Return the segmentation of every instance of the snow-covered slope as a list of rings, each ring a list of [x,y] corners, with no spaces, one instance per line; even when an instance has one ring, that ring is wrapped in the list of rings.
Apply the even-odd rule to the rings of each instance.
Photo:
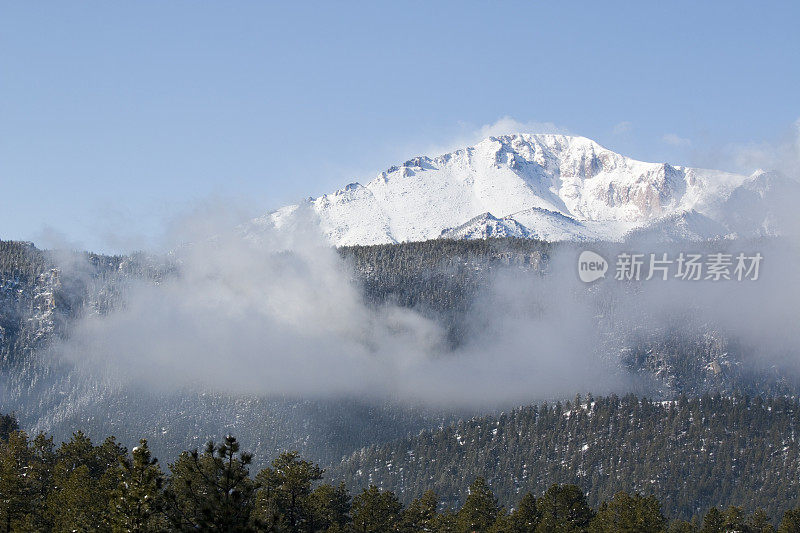
[[[448,239],[483,239],[495,237],[506,237],[529,238],[531,233],[527,228],[512,218],[507,218],[499,219],[488,212],[473,218],[460,226],[453,228],[449,228],[442,231],[441,237]]]
[[[780,233],[779,216],[766,213],[770,209],[769,190],[790,188],[784,182],[757,174],[751,177],[723,172],[637,161],[611,151],[584,137],[546,134],[519,134],[488,138],[474,146],[432,158],[421,156],[387,170],[365,185],[355,182],[333,193],[307,200],[303,210],[297,205],[284,207],[257,220],[257,224],[282,226],[296,217],[317,216],[322,229],[334,245],[372,244],[427,240],[437,238],[484,238],[496,236],[516,236],[554,241],[595,239],[618,240],[630,234],[642,235],[650,230],[674,238],[684,235],[695,240],[730,235],[756,235]]]

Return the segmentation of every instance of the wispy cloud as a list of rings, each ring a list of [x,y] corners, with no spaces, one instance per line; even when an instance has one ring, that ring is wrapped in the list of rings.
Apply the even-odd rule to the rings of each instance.
[[[280,229],[248,232],[208,225],[219,217],[212,205],[195,213],[179,226],[187,244],[170,255],[181,274],[163,279],[157,284],[132,282],[123,289],[124,306],[106,315],[87,314],[74,329],[69,339],[53,349],[78,368],[118,386],[128,382],[161,390],[196,386],[221,392],[309,398],[361,397],[449,405],[491,405],[568,394],[576,390],[602,391],[617,385],[617,372],[594,357],[591,348],[599,343],[590,308],[576,307],[571,299],[557,296],[574,290],[578,282],[570,269],[560,267],[549,283],[533,283],[530,277],[514,277],[514,271],[500,272],[481,290],[466,321],[472,333],[456,349],[448,345],[445,325],[417,311],[392,304],[368,305],[347,263],[327,244],[308,213],[299,212],[296,220]],[[563,331],[586,332],[564,336]],[[545,309],[536,302],[549,302]]]
[[[571,134],[568,129],[551,122],[531,121],[520,121],[510,116],[503,116],[496,121],[478,126],[467,124],[461,124],[461,132],[454,136],[446,142],[433,144],[421,149],[416,149],[417,155],[438,155],[476,144],[488,137],[524,133],[539,134]]]
[[[672,133],[668,133],[662,136],[662,141],[669,145],[677,147],[686,147],[691,146],[692,143],[690,139],[682,137],[676,134]]]
[[[476,141],[492,136],[506,135],[520,133],[553,133],[564,134],[568,133],[566,129],[558,126],[551,122],[539,122],[535,121],[521,122],[509,116],[504,116],[493,123],[484,125],[474,132]]]
[[[617,124],[613,127],[612,131],[614,135],[621,135],[630,132],[633,128],[633,124],[628,121],[622,121]]]
[[[798,176],[800,172],[800,117],[793,124],[789,132],[778,142],[772,142],[754,143],[737,147],[733,150],[735,162],[739,168],[752,170],[760,168],[762,169],[777,170],[791,176]]]
[[[693,165],[708,168],[717,168],[745,174],[749,174],[759,169],[777,171],[791,178],[800,179],[800,117],[793,122],[785,125],[776,137],[755,142],[739,143],[731,143],[720,146],[704,147],[697,146],[695,151]]]

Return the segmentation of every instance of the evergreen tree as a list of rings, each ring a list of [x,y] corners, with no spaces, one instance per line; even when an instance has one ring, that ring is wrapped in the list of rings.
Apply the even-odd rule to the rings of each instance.
[[[27,436],[24,432],[14,431],[7,435],[5,441],[0,441],[0,530],[7,533],[15,530],[19,530],[30,507],[31,487],[28,477],[31,460]]]
[[[256,504],[256,516],[275,530],[293,533],[310,530],[309,524],[313,521],[313,508],[309,499],[313,484],[322,478],[323,470],[317,465],[299,458],[297,452],[285,452],[273,461],[271,466],[261,471],[255,479],[259,487]]]
[[[713,507],[707,511],[704,517],[702,526],[701,533],[725,533],[725,515],[715,507]]]
[[[777,533],[800,533],[800,508],[786,511],[778,528]]]
[[[350,514],[351,499],[344,483],[334,486],[323,482],[310,494],[309,499],[310,514],[312,518],[309,531],[344,532],[350,521]]]
[[[173,526],[180,531],[215,531],[235,533],[254,531],[254,527],[251,523],[251,516],[254,504],[256,486],[249,476],[248,466],[252,460],[251,454],[239,451],[239,444],[233,436],[226,436],[224,444],[217,445],[210,441],[202,454],[196,450],[190,453],[183,453],[170,468],[172,475],[165,495],[168,506],[168,513]]]
[[[511,512],[508,517],[506,530],[510,533],[526,533],[535,531],[541,519],[541,515],[536,498],[530,493],[526,493],[520,501],[516,509]]]
[[[12,415],[0,414],[0,441],[7,440],[10,434],[14,431],[19,430],[19,426],[16,418]]]
[[[698,533],[699,529],[694,523],[682,520],[676,520],[671,522],[667,532],[671,533]]]
[[[573,533],[587,531],[594,514],[592,510],[588,505],[584,494],[579,487],[572,485],[563,485],[553,484],[538,501],[538,508],[541,514],[540,522],[536,529],[537,533]]]
[[[116,468],[119,459],[127,453],[113,438],[108,438],[99,446],[94,446],[86,435],[78,430],[70,441],[62,444],[57,451],[52,481],[53,489],[48,495],[46,504],[48,516],[54,532],[90,531],[107,531],[109,522],[109,503],[113,489],[117,486],[119,473]]]
[[[775,529],[770,522],[769,517],[763,509],[758,509],[747,519],[747,533],[775,533]]]
[[[131,458],[126,457],[120,458],[120,478],[111,501],[111,514],[110,519],[113,531],[121,533],[140,533],[163,530],[166,526],[163,515],[164,505],[162,494],[162,488],[164,477],[156,459],[152,458],[146,439],[141,439],[139,446],[133,448]]]
[[[745,532],[749,533],[747,518],[741,507],[731,506],[723,514],[723,530],[727,532],[729,531],[734,532]]]
[[[464,533],[478,532],[479,533],[488,532],[495,523],[501,510],[497,500],[483,477],[478,477],[469,488],[469,493],[462,507],[457,514],[458,530]]]
[[[421,497],[413,500],[404,511],[400,526],[400,530],[407,533],[424,532],[434,531],[437,519],[437,510],[439,503],[437,495],[432,491],[428,490]]]
[[[638,494],[630,494],[626,492],[617,492],[610,501],[602,503],[588,530],[593,533],[659,533],[665,530],[666,520],[662,514],[658,500],[651,496],[646,497]]]
[[[352,515],[353,527],[357,533],[386,533],[397,530],[401,516],[402,506],[395,494],[389,491],[382,491],[373,485],[364,490],[353,499],[351,511]]]
[[[434,520],[433,529],[436,533],[457,533],[458,531],[457,515],[449,509],[437,514]]]
[[[53,478],[57,457],[54,448],[53,438],[40,433],[30,442],[29,449],[29,466],[26,477],[29,484],[30,492],[29,513],[25,521],[25,525],[21,529],[25,531],[52,531],[54,528],[47,509],[47,505],[49,494],[54,491]]]

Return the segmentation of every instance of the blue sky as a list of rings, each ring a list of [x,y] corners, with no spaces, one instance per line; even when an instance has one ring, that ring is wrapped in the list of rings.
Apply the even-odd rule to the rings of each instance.
[[[484,127],[508,116],[527,128],[554,128],[590,137],[610,148],[640,159],[735,169],[742,164],[729,157],[734,148],[774,143],[789,133],[800,114],[800,8],[797,3],[715,2],[405,2],[399,3],[197,2],[19,2],[0,3],[0,238],[28,239],[50,247],[58,244],[104,251],[121,251],[158,244],[166,223],[199,203],[231,202],[256,215],[303,197],[328,192],[356,179],[366,181],[375,173],[411,156],[472,141]]]

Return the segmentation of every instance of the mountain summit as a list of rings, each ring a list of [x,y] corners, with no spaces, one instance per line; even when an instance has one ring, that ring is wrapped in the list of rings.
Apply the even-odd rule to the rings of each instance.
[[[779,215],[770,211],[775,190],[799,192],[797,182],[759,171],[750,177],[725,172],[637,161],[614,152],[585,137],[549,134],[515,134],[487,138],[476,145],[435,157],[420,156],[388,169],[366,184],[352,183],[335,192],[272,212],[256,221],[262,225],[282,226],[296,216],[318,216],[320,227],[334,245],[377,244],[445,238],[484,238],[496,236],[513,236],[549,240],[619,240],[632,233],[653,232],[667,239],[704,239],[738,235],[748,236],[780,234]]]

